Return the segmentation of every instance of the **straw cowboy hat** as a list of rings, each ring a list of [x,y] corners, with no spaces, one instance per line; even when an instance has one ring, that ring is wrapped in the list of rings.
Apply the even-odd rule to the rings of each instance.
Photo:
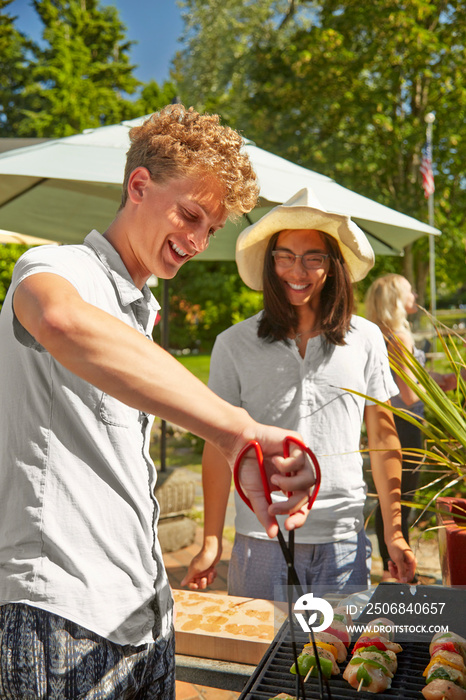
[[[313,194],[308,188],[304,188],[283,204],[272,209],[259,220],[242,231],[237,240],[236,247],[236,261],[240,276],[247,286],[258,291],[263,289],[263,272],[265,253],[269,240],[274,233],[287,229],[311,229],[324,232],[336,239],[349,270],[353,282],[363,279],[374,264],[374,252],[365,234],[348,216],[326,212],[317,201]]]

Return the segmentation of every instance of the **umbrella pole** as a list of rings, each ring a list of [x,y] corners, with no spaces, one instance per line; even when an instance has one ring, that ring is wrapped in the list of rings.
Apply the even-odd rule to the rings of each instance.
[[[162,322],[161,320],[162,328],[162,335],[161,342],[163,349],[168,351],[169,341],[169,327],[168,323],[169,317],[169,281],[165,279],[163,282]],[[162,472],[166,472],[166,448],[167,428],[166,421],[162,418],[161,425],[160,459],[160,468]]]
[[[431,233],[429,236],[429,261],[430,283],[430,293],[431,297],[430,310],[432,316],[435,324],[437,312],[436,303],[436,275],[435,252],[435,241],[434,237]],[[428,153],[432,159],[432,137],[433,123],[435,120],[435,115],[431,112],[426,115],[425,120],[427,125],[426,130],[426,141]],[[434,206],[434,192],[431,191],[428,198],[428,211],[429,225],[433,228],[435,223]],[[436,333],[434,324],[434,330],[432,340],[432,351],[436,352]]]

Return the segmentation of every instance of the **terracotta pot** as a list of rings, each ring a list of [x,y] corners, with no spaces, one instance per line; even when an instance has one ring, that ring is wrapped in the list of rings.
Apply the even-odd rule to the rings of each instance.
[[[457,585],[466,585],[466,498],[440,497],[436,500],[437,514],[437,519],[439,527],[438,534],[439,550],[443,584],[448,586]]]

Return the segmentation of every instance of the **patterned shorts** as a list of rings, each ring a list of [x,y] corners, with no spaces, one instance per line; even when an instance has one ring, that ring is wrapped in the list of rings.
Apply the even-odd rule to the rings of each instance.
[[[37,608],[17,603],[0,606],[0,699],[8,700],[175,700],[174,635],[167,641],[137,646],[120,646],[65,619]]]

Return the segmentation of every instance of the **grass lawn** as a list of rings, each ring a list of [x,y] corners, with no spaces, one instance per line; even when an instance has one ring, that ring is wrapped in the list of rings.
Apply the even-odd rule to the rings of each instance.
[[[182,364],[198,378],[206,384],[208,382],[210,363],[210,355],[187,355],[185,356],[180,356],[176,357]]]

